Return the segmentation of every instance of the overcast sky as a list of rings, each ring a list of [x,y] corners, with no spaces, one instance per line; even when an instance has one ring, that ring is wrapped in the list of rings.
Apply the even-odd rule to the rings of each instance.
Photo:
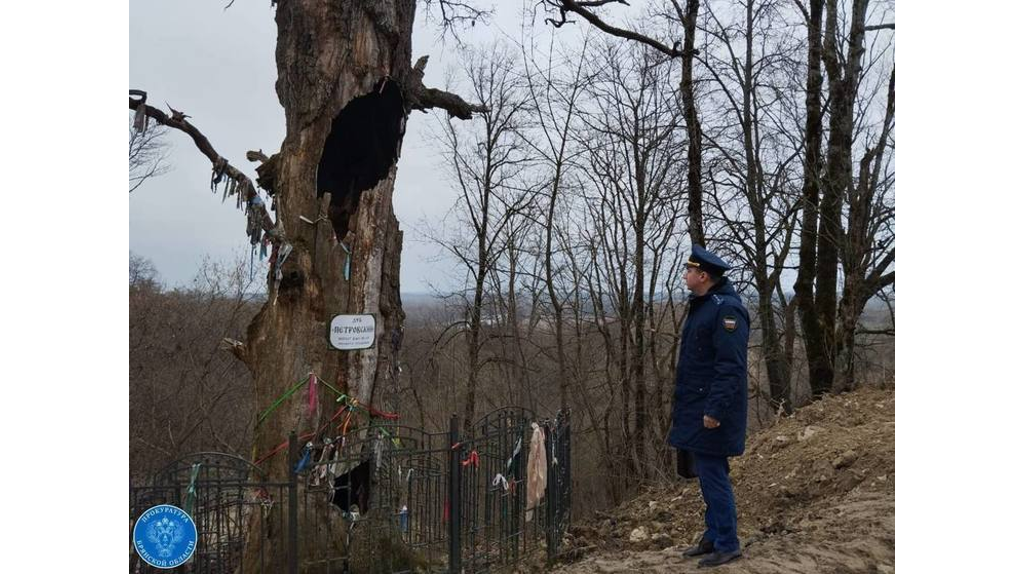
[[[246,150],[262,148],[268,154],[277,152],[285,134],[284,116],[273,86],[276,80],[274,11],[268,0],[238,0],[225,12],[226,0],[133,0],[130,4],[129,88],[147,90],[150,105],[163,106],[165,102],[193,117],[189,120],[208,137],[218,152],[254,178],[254,168],[244,157]],[[243,213],[230,201],[224,204],[210,190],[211,164],[185,135],[176,131],[169,133],[171,171],[146,183],[129,196],[130,215],[129,244],[131,252],[152,259],[163,281],[170,286],[189,284],[205,256],[220,262],[250,257]],[[402,292],[427,292],[430,284],[450,288],[453,266],[439,259],[440,251],[419,233],[423,221],[439,222],[454,201],[454,193],[442,178],[441,161],[426,138],[432,116],[414,111],[410,117],[399,163],[394,202],[395,211],[405,235],[401,277]],[[413,60],[424,54],[431,56],[424,81],[428,86],[443,87],[446,69],[458,64],[459,50],[453,41],[439,42],[439,29],[424,17],[422,7],[417,14],[413,42]],[[478,24],[460,36],[466,44],[481,43],[506,34],[518,38],[521,19],[519,1],[504,0],[488,24]],[[483,0],[475,4],[486,9],[493,3]]]

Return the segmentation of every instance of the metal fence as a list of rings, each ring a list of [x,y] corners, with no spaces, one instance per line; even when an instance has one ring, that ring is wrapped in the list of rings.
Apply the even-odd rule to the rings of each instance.
[[[129,534],[140,513],[157,504],[174,504],[188,510],[196,522],[200,537],[194,557],[178,571],[215,574],[243,572],[366,573],[442,572],[469,573],[502,571],[528,558],[553,561],[571,517],[571,429],[569,413],[560,413],[553,419],[540,421],[524,408],[504,408],[488,413],[464,433],[457,416],[451,417],[449,432],[432,433],[382,420],[344,436],[322,437],[301,445],[292,434],[288,444],[289,481],[272,483],[259,468],[236,456],[202,452],[179,459],[153,477],[150,485],[131,488]],[[131,551],[130,572],[157,572]],[[532,450],[535,422],[544,438]],[[535,480],[545,474],[546,483]]]

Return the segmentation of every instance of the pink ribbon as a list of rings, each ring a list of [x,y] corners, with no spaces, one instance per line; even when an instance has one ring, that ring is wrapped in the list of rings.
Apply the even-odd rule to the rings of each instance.
[[[310,373],[310,379],[308,389],[308,412],[311,417],[315,415],[317,410],[318,404],[317,379],[316,375],[314,373]]]

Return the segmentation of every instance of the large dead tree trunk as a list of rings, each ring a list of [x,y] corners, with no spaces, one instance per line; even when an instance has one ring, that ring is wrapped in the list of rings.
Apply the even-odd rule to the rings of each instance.
[[[412,107],[422,107],[430,97],[421,87],[422,65],[411,65],[411,40],[415,0],[402,0],[328,3],[292,0],[278,4],[277,93],[286,115],[287,129],[273,180],[279,226],[284,239],[275,251],[283,279],[277,282],[272,268],[268,302],[249,328],[245,359],[252,369],[259,404],[268,405],[291,384],[311,370],[361,402],[387,405],[395,386],[404,315],[399,294],[399,270],[402,235],[393,211],[392,195],[406,118]],[[332,315],[369,313],[376,317],[376,345],[362,351],[331,351],[325,338]],[[256,437],[257,452],[269,452],[292,431],[313,431],[323,422],[309,419],[301,400],[286,404],[262,425]],[[281,456],[266,467],[272,480],[285,480],[291,468]],[[272,555],[283,553],[282,539],[272,540]],[[294,249],[287,258],[282,257],[288,244]],[[325,420],[333,413],[318,413]]]
[[[411,110],[440,107],[463,119],[479,109],[450,94],[422,86],[424,57],[413,67],[410,53],[415,0],[373,0],[338,2],[283,0],[277,4],[277,93],[286,116],[286,135],[280,151],[258,169],[260,185],[273,196],[276,223],[258,203],[251,204],[273,244],[267,302],[249,326],[246,341],[234,343],[232,350],[253,373],[257,405],[267,406],[311,372],[361,402],[388,405],[395,386],[404,315],[399,294],[399,271],[402,236],[392,205],[393,187],[406,119]],[[286,401],[260,424],[253,442],[258,459],[274,450],[293,430],[301,434],[317,429],[333,415],[333,408],[309,415],[303,401]],[[328,324],[336,314],[371,314],[376,318],[375,346],[361,351],[333,351],[327,341]],[[177,112],[170,117],[142,103],[146,116],[189,133],[214,164],[214,170],[237,184],[247,202],[257,195],[248,178],[215,153],[207,140]],[[248,545],[245,570],[256,570],[256,560],[282,565],[287,554],[285,528],[274,528],[269,539]],[[270,457],[263,465],[273,482],[286,482],[290,468],[285,454]],[[323,395],[322,404],[334,404],[329,395]],[[139,109],[139,101],[130,99],[130,108]]]

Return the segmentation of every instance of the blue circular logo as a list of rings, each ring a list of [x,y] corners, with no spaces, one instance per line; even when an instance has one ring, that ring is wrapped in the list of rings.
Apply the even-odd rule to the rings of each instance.
[[[196,526],[191,516],[176,506],[164,504],[152,507],[145,511],[136,522],[133,529],[133,542],[135,550],[145,562],[157,568],[166,569],[174,568],[188,561],[196,549],[198,534]]]

